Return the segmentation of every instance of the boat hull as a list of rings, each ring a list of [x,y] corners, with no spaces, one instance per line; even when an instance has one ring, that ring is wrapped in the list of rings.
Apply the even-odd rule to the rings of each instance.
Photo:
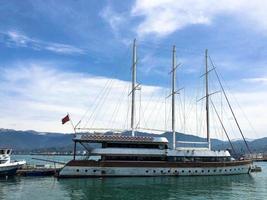
[[[0,167],[0,177],[3,176],[11,176],[15,175],[18,168],[16,167],[10,167],[2,169]]]
[[[224,175],[247,174],[250,172],[252,163],[251,161],[234,161],[222,163],[184,163],[162,162],[110,162],[78,161],[73,160],[66,164],[63,169],[59,173],[59,177],[63,178],[80,177],[120,177],[143,176],[205,176]]]
[[[24,161],[19,161],[21,162],[16,162],[4,164],[0,164],[0,177],[3,176],[12,176],[16,174],[17,170],[23,166],[23,164],[24,166],[26,162]]]

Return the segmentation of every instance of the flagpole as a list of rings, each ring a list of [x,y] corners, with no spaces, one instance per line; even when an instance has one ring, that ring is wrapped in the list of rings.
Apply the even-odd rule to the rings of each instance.
[[[77,159],[76,158],[76,141],[74,141],[73,155],[73,160]],[[69,119],[73,128],[74,132],[74,138],[76,135],[76,129],[73,123],[73,122],[69,116],[69,118]],[[67,113],[68,117],[69,115],[69,113]]]
[[[69,117],[70,121],[74,131],[75,136],[76,134],[76,128],[73,123],[72,119]],[[69,116],[69,113],[66,114]]]

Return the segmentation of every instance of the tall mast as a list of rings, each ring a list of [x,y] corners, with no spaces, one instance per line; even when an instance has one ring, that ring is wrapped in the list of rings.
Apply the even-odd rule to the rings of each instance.
[[[208,69],[208,51],[206,48],[205,53],[205,69],[206,73],[205,71],[206,83],[206,118],[207,136],[208,148],[211,149],[210,136],[209,118],[209,87],[208,72],[209,72]]]
[[[175,98],[176,90],[175,92],[176,82],[176,48],[174,44],[173,48],[172,61],[172,125],[173,141],[173,149],[177,148],[176,147],[176,139],[175,122]]]
[[[131,93],[132,95],[132,99],[131,116],[131,124],[132,136],[136,135],[135,134],[135,98],[136,82],[136,65],[137,61],[136,50],[136,39],[134,39],[133,48],[133,58],[132,63],[133,61],[132,66],[132,89]]]

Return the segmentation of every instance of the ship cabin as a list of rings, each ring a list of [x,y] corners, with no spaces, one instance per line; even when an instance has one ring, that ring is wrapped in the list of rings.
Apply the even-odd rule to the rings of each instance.
[[[127,161],[162,161],[166,160],[166,153],[168,146],[168,140],[163,137],[134,136],[114,135],[92,134],[77,134],[73,140],[75,148],[76,150],[76,142],[77,143],[81,144],[86,150],[89,156],[100,156],[102,161]],[[74,156],[76,153],[75,149],[74,151]]]
[[[233,160],[233,159],[228,151],[213,151],[206,148],[196,148],[198,147],[191,148],[187,148],[177,147],[176,149],[172,149],[168,148],[168,140],[164,137],[131,136],[117,135],[91,134],[76,134],[73,140],[74,142],[74,161],[76,154],[76,144],[78,143],[82,145],[85,149],[89,158],[94,158],[98,157],[100,161],[154,161],[177,162],[228,162]]]
[[[9,161],[10,161],[10,156],[12,152],[12,150],[10,149],[0,149],[0,164],[3,164]]]

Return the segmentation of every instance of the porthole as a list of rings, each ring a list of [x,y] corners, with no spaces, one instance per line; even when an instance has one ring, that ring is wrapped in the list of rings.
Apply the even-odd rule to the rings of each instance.
[[[204,170],[200,171],[203,173],[204,173]]]
[[[170,173],[170,170],[168,170],[168,173]]]
[[[87,168],[85,171],[86,172],[88,172]]]
[[[153,170],[154,173],[156,173],[156,170]]]
[[[146,174],[147,173],[150,171],[146,170]]]
[[[208,170],[208,174],[210,171],[211,170]]]
[[[175,173],[177,173],[177,170],[175,170]]]
[[[232,171],[232,169],[229,170]]]
[[[216,170],[213,171],[216,172]]]
[[[222,169],[218,170],[221,172],[222,172]]]
[[[233,170],[236,171],[236,168]]]
[[[199,171],[195,170],[195,174],[196,173]]]
[[[161,173],[163,173],[163,170],[161,170]]]
[[[228,169],[225,169],[225,173],[227,170]]]
[[[96,170],[93,170],[93,172],[96,172]]]
[[[76,169],[76,172],[79,172],[79,169]]]
[[[182,170],[182,173],[184,173],[184,170]]]
[[[190,173],[191,173],[191,170],[187,171]]]

